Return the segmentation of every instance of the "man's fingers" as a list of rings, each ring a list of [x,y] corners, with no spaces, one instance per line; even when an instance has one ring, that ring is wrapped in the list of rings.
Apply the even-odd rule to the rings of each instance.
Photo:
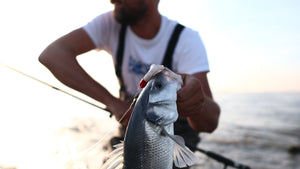
[[[181,116],[188,116],[192,114],[194,114],[194,112],[198,112],[199,109],[201,109],[203,100],[204,100],[204,95],[201,87],[201,83],[200,80],[190,75],[182,74],[184,75],[180,75],[183,77],[183,85],[181,89],[177,92],[177,103],[178,111]]]
[[[195,93],[199,92],[199,90],[202,94],[201,86],[201,82],[196,78],[190,75],[182,75],[183,79],[183,85],[181,89],[177,92],[178,100],[186,100],[195,95]]]
[[[178,113],[179,111],[180,115],[187,116],[188,114],[192,114],[192,112],[194,112],[201,108],[202,104],[201,104],[203,101],[203,97],[202,93],[198,92],[197,92],[188,99],[180,101],[180,100],[177,101]]]

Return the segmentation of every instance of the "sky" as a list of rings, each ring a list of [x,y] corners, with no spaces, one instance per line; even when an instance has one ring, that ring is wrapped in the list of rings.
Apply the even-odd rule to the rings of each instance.
[[[160,12],[170,18],[178,21],[200,32],[208,54],[211,71],[208,76],[212,90],[216,92],[300,92],[300,14],[298,10],[300,6],[300,2],[296,0],[261,0],[228,0],[224,1],[218,0],[161,0],[159,8]],[[1,47],[0,62],[13,67],[49,83],[62,86],[37,60],[38,56],[49,43],[72,30],[82,26],[99,14],[114,9],[108,0],[59,0],[45,1],[31,0],[25,1],[18,0],[1,2],[0,8],[1,36],[0,43]],[[115,78],[110,58],[106,53],[93,51],[79,58],[81,63],[94,78],[102,82],[102,79]],[[114,83],[113,87],[118,86]]]

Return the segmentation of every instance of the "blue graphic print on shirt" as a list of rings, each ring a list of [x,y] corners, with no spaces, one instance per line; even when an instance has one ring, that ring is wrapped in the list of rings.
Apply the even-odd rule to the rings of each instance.
[[[148,71],[150,68],[151,64],[146,64],[140,61],[136,60],[130,56],[129,59],[128,72],[133,73],[137,75],[145,75]]]

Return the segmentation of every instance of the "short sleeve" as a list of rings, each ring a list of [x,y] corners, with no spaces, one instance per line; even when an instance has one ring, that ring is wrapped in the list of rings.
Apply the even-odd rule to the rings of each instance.
[[[181,73],[192,74],[200,72],[208,72],[210,71],[206,50],[204,44],[198,32],[193,30],[189,28],[185,28],[180,37],[177,45],[178,45],[175,50],[175,56],[174,54],[173,64],[175,69],[174,71]]]
[[[83,27],[83,28],[87,33],[92,40],[95,45],[97,49],[102,50],[100,49],[105,49],[109,46],[107,46],[109,43],[109,39],[111,28],[113,25],[113,14],[112,12],[108,12],[98,16],[84,26]]]

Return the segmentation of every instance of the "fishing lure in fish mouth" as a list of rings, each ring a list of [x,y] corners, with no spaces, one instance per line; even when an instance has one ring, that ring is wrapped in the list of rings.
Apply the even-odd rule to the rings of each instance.
[[[144,88],[151,79],[157,74],[163,71],[164,70],[166,70],[167,77],[171,78],[175,80],[180,81],[178,82],[182,85],[183,83],[180,75],[177,74],[173,72],[169,69],[165,67],[162,65],[157,65],[153,64],[151,65],[149,70],[141,80],[139,84],[140,89]]]
[[[141,89],[145,87],[151,78],[155,76],[158,73],[165,69],[166,68],[162,65],[151,65],[150,69],[149,70],[141,80],[139,86]]]

